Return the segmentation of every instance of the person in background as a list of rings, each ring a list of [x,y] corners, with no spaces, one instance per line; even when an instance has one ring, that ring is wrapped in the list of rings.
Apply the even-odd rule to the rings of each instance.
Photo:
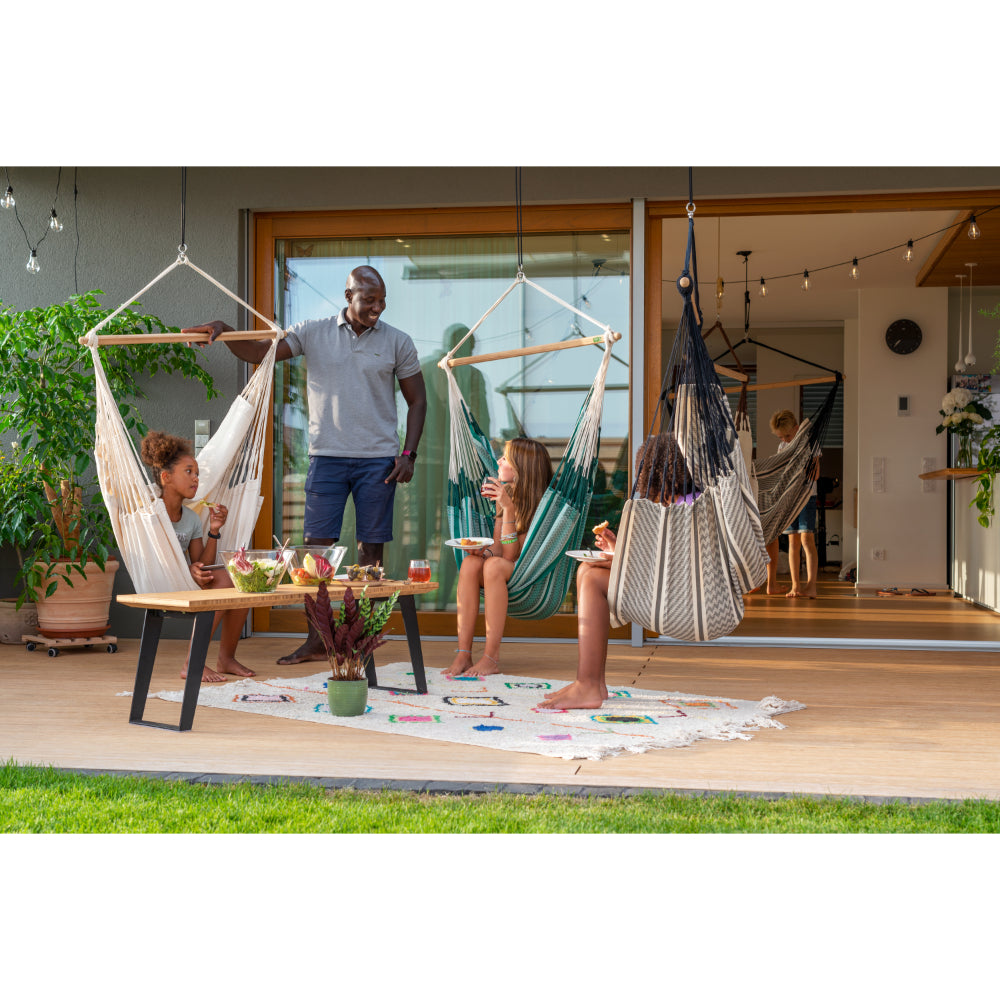
[[[232,588],[232,581],[223,568],[207,568],[216,561],[218,544],[229,513],[225,505],[211,504],[207,540],[202,537],[202,521],[183,501],[195,498],[199,482],[198,467],[190,442],[182,438],[157,431],[150,431],[141,442],[141,460],[153,469],[154,479],[179,542],[189,561],[191,576],[199,588]],[[248,612],[248,607],[215,612],[212,633],[221,624],[218,656],[215,670],[204,668],[202,683],[217,683],[225,680],[224,673],[247,678],[256,674],[236,659],[236,649]],[[188,666],[187,660],[180,676],[186,678]]]
[[[346,307],[337,315],[295,324],[276,348],[276,362],[302,355],[308,369],[309,455],[303,535],[304,545],[327,546],[339,541],[347,497],[353,497],[357,518],[357,548],[359,565],[383,565],[384,544],[392,539],[393,510],[396,485],[411,482],[426,413],[426,393],[417,350],[410,336],[380,319],[386,308],[386,285],[376,268],[364,265],[351,270],[345,288]],[[310,623],[306,641],[295,651],[278,659],[278,665],[289,665],[328,658],[321,639]],[[270,341],[225,341],[232,353],[247,362],[260,363],[267,351]],[[408,408],[403,449],[399,449],[395,391],[397,382]],[[220,320],[181,331],[211,333],[210,343],[230,328]]]

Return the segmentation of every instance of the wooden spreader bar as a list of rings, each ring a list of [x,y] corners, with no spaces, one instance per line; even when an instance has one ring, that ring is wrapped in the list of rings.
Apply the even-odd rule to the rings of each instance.
[[[109,346],[129,344],[156,343],[209,343],[210,333],[171,333],[116,334],[97,335],[98,346]],[[275,338],[278,334],[272,330],[223,331],[215,341],[256,341]],[[79,340],[81,344],[86,344],[86,338],[82,336]]]

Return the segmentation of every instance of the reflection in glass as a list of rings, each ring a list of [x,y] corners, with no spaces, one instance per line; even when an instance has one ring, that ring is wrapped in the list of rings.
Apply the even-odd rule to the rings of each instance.
[[[446,378],[437,365],[510,285],[518,269],[514,236],[441,238],[294,240],[278,241],[275,260],[276,315],[284,326],[335,314],[345,305],[343,289],[350,270],[365,263],[379,270],[387,286],[385,321],[411,335],[420,354],[429,407],[412,482],[396,490],[393,539],[384,549],[387,575],[405,580],[411,559],[430,560],[439,590],[416,598],[424,610],[454,609],[457,569],[452,551],[443,544],[448,536],[446,506],[450,430]],[[600,461],[592,511],[593,521],[617,521],[628,487],[628,377],[629,233],[549,234],[523,237],[524,273],[531,279],[624,335],[615,346],[604,407]],[[595,375],[602,348],[596,347],[485,362],[453,369],[462,395],[499,455],[505,440],[522,434],[543,440],[558,463]],[[305,477],[308,465],[308,413],[304,359],[296,358],[275,368],[275,495],[273,531],[283,538],[302,539]],[[533,289],[522,287],[510,296],[457,351],[457,356],[469,356],[600,333],[595,327]],[[354,510],[349,502],[340,539],[350,553],[356,550]],[[405,433],[406,403],[397,393],[400,441]],[[573,611],[576,596],[571,593],[564,610]]]

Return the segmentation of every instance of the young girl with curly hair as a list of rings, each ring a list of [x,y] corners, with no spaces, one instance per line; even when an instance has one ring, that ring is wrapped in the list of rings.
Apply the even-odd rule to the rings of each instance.
[[[155,481],[183,551],[187,554],[192,578],[199,588],[233,587],[226,570],[206,568],[216,561],[218,545],[229,512],[224,505],[212,504],[206,541],[202,536],[202,523],[198,516],[182,502],[196,496],[198,485],[198,466],[190,442],[182,438],[157,431],[150,431],[141,442],[141,458],[153,471]],[[224,673],[246,678],[255,676],[255,672],[242,665],[235,657],[238,640],[248,613],[247,607],[216,612],[212,633],[222,622],[216,670],[204,668],[202,683],[217,683],[225,680]],[[188,665],[186,661],[180,677],[186,678]]]

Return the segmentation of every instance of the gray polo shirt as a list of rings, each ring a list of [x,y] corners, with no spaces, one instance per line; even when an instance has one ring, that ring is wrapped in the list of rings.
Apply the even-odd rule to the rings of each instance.
[[[397,455],[399,447],[396,404],[396,381],[418,374],[421,370],[418,353],[410,336],[380,320],[359,336],[349,324],[345,308],[335,317],[303,321],[289,329],[286,340],[293,356],[304,356],[307,368],[310,455],[383,458]]]

